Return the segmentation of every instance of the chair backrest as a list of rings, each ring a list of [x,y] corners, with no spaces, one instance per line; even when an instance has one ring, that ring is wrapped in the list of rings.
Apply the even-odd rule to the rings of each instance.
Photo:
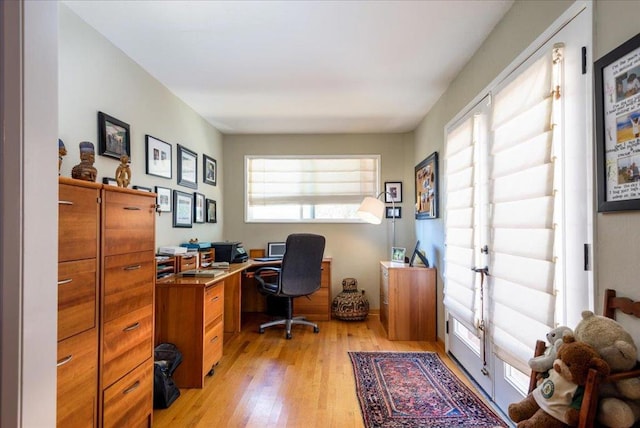
[[[325,245],[325,238],[321,235],[301,233],[299,234],[292,234],[287,237],[286,244],[286,251],[283,258],[280,275],[281,293],[292,296],[301,296],[311,294],[320,288],[322,263]]]

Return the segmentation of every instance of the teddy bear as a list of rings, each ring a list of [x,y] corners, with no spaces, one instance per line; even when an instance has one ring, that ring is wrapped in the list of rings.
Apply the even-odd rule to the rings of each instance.
[[[576,327],[574,333],[576,340],[586,343],[594,347],[599,354],[609,365],[612,373],[620,372],[632,369],[636,365],[637,353],[637,348],[630,334],[616,321],[607,317],[596,315],[591,311],[583,311],[581,320]],[[623,428],[631,427],[636,421],[640,420],[640,378],[636,377],[617,381],[616,383],[601,383],[599,390],[599,400],[597,416],[600,423],[608,427]]]
[[[566,334],[573,334],[572,329],[566,326],[560,326],[553,329],[546,334],[546,339],[550,345],[545,350],[544,354],[530,359],[528,362],[529,367],[534,371],[540,373],[546,372],[551,369],[556,358],[558,349],[563,342],[562,338]]]
[[[563,428],[569,426],[577,426],[579,417],[583,388],[586,382],[589,370],[593,368],[604,375],[609,374],[609,367],[593,347],[585,343],[576,341],[573,335],[565,335],[552,368],[548,372],[548,377],[541,382],[532,392],[519,402],[510,404],[508,408],[509,417],[517,424],[517,428]]]

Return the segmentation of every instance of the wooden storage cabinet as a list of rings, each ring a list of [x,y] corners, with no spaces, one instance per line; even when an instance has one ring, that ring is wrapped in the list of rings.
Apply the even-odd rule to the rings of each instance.
[[[305,297],[294,299],[294,316],[302,315],[311,321],[319,321],[330,320],[331,314],[331,259],[323,259],[322,265],[321,288],[307,298]]]
[[[57,427],[95,427],[98,419],[98,329],[97,325],[98,283],[98,258],[100,223],[100,184],[60,177],[59,183],[58,283],[57,416]]]
[[[380,269],[380,318],[390,340],[403,340],[436,341],[436,272],[435,268],[411,267],[407,264],[399,264],[388,262],[381,262]]]
[[[183,352],[183,360],[174,373],[173,378],[178,386],[184,388],[203,388],[205,376],[213,372],[213,366],[219,362],[222,357],[223,349],[224,325],[224,304],[225,280],[215,280],[211,278],[195,279],[189,284],[158,284],[156,292],[156,343],[166,342],[173,343]]]
[[[100,329],[101,351],[99,385],[103,426],[151,426],[153,407],[153,363],[154,289],[156,273],[155,250],[155,194],[108,186],[102,190],[103,205],[102,209],[101,316]]]

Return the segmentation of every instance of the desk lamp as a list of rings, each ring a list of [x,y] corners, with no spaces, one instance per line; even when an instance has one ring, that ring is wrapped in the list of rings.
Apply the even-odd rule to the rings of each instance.
[[[370,197],[365,197],[356,214],[363,220],[372,224],[380,224],[384,216],[385,208],[384,203],[380,200],[380,196],[388,194],[391,198],[392,206],[392,238],[393,236],[392,246],[396,247],[395,232],[395,222],[396,218],[395,213],[395,203],[390,192],[383,191],[378,194],[376,198]]]

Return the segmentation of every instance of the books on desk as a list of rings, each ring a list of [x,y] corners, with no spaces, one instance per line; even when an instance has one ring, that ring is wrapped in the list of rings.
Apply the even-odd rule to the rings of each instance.
[[[180,275],[187,277],[214,277],[219,276],[226,273],[226,270],[217,269],[190,269],[192,270],[187,270],[180,273]]]

